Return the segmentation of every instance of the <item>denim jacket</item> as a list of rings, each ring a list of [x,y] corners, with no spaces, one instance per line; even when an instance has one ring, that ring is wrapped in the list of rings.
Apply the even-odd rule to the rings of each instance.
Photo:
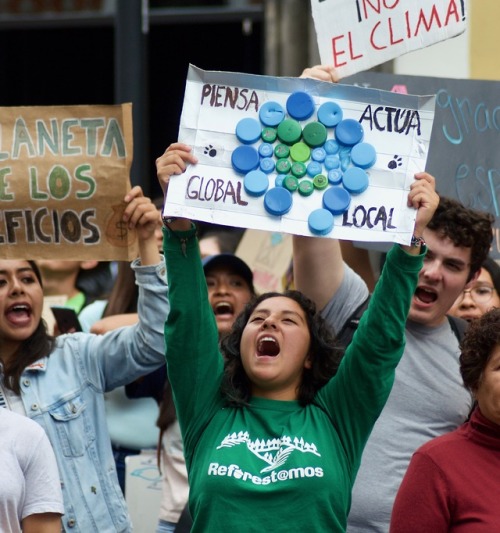
[[[132,265],[136,273],[136,282],[139,286],[138,312],[140,319],[137,325],[118,329],[101,336],[85,333],[75,333],[58,337],[54,351],[49,356],[35,362],[25,369],[21,377],[22,399],[27,415],[44,428],[51,442],[57,459],[63,492],[65,513],[62,519],[65,532],[98,533],[111,533],[131,531],[132,527],[123,495],[119,486],[106,423],[104,393],[146,374],[165,364],[164,324],[169,310],[164,262],[153,266],[141,266],[136,260]]]

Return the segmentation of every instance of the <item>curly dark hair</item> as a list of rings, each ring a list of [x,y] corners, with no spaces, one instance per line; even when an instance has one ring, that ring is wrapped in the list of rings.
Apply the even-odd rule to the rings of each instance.
[[[469,281],[480,268],[482,264],[488,255],[493,237],[493,227],[494,217],[490,213],[474,210],[466,207],[456,200],[445,197],[440,197],[440,202],[427,228],[451,240],[455,246],[471,248],[471,263],[469,277]]]
[[[8,363],[4,367],[4,385],[17,394],[21,394],[20,383],[20,377],[25,368],[42,357],[50,355],[54,347],[55,339],[48,334],[46,324],[41,319],[36,329],[30,337],[22,342],[17,351]],[[28,261],[36,276],[41,286],[42,280],[39,269],[34,261]]]
[[[240,352],[240,345],[243,331],[251,315],[259,304],[267,299],[277,297],[285,297],[297,302],[304,312],[306,318],[311,340],[310,348],[311,368],[304,369],[303,376],[298,392],[298,402],[304,406],[312,402],[318,390],[322,387],[336,374],[343,352],[331,329],[317,310],[315,304],[300,292],[293,290],[289,290],[282,293],[276,292],[268,292],[254,298],[249,302],[234,323],[231,332],[222,341],[221,348],[225,361],[224,376],[222,384],[222,393],[230,405],[241,406],[249,402],[251,395],[251,383],[243,367]]]
[[[460,370],[464,384],[469,390],[473,392],[477,391],[485,368],[496,345],[500,343],[500,308],[495,308],[481,316],[481,317],[471,322],[460,345],[461,350],[460,361]]]

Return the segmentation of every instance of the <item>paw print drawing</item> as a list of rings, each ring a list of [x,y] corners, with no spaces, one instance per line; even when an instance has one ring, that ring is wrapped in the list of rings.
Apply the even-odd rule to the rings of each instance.
[[[388,168],[392,170],[393,170],[402,165],[402,157],[401,157],[398,155],[394,155],[394,157],[388,164]]]
[[[213,158],[217,155],[217,151],[211,144],[207,146],[206,146],[204,150],[204,154],[209,156]]]

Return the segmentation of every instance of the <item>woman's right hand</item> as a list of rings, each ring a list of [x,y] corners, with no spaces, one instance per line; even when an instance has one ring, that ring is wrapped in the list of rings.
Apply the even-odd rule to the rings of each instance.
[[[179,175],[183,173],[189,164],[196,164],[199,160],[193,155],[191,146],[181,143],[172,143],[161,156],[156,159],[156,164],[158,180],[165,196],[167,192],[170,178],[173,175]]]

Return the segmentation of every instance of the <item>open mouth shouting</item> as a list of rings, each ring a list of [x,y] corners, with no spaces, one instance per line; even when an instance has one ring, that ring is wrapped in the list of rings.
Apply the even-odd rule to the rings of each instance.
[[[269,335],[265,335],[260,338],[257,343],[257,357],[274,357],[278,355],[280,351],[280,347],[278,341]]]
[[[415,293],[415,297],[420,303],[428,305],[433,303],[437,300],[438,296],[436,291],[430,288],[424,287],[417,287]]]
[[[216,317],[232,317],[234,314],[234,308],[232,304],[230,302],[226,301],[219,301],[213,305],[213,310]]]
[[[14,326],[21,327],[28,325],[30,322],[32,314],[32,310],[30,306],[26,303],[17,303],[12,305],[6,309],[5,314],[7,320],[10,324]]]

